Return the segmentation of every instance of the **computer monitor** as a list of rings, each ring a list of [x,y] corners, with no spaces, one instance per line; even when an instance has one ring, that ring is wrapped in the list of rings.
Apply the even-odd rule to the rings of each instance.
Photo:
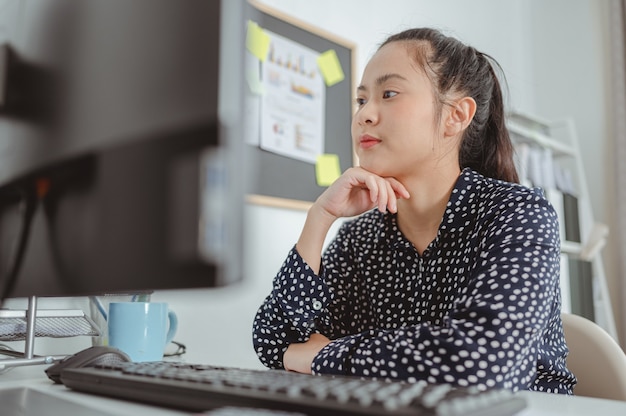
[[[247,162],[242,137],[243,64],[246,6],[243,0],[0,0],[0,301],[6,297],[65,296],[139,292],[149,290],[222,286],[241,279],[242,224]]]

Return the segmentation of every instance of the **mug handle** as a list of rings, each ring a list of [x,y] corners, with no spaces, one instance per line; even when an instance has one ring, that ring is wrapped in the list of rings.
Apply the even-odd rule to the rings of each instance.
[[[176,333],[178,325],[178,321],[177,316],[174,311],[170,310],[168,312],[169,326],[168,331],[166,337],[166,345],[168,345],[173,339]]]

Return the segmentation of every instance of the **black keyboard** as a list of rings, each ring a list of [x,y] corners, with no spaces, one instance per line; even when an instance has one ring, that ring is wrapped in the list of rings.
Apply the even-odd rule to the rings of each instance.
[[[344,376],[312,376],[278,370],[257,370],[219,367],[168,362],[144,363],[125,362],[111,365],[83,368],[66,369],[62,371],[61,380],[64,385],[74,390],[106,396],[196,412],[222,408],[247,408],[262,409],[291,412],[300,415],[395,415],[500,416],[513,415],[527,406],[524,399],[507,390],[480,391],[474,388],[454,388],[446,384],[434,385],[423,382],[414,383],[390,382]]]

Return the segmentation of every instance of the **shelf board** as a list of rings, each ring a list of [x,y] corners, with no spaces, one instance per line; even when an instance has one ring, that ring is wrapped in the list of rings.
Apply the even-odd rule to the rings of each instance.
[[[577,152],[575,148],[554,139],[542,133],[523,126],[513,121],[509,121],[508,124],[509,131],[513,133],[526,142],[539,145],[539,146],[551,149],[554,153],[555,156],[566,156],[575,157],[577,156]]]
[[[578,242],[566,241],[562,241],[561,244],[561,252],[567,254],[572,254],[576,255],[580,253],[582,249],[582,244]]]
[[[100,330],[90,317],[85,315],[82,310],[36,310],[36,314],[34,333],[35,337],[45,337],[60,338],[77,336],[81,335],[96,336],[100,335]],[[27,337],[28,315],[26,310],[14,310],[4,309],[0,311],[0,341],[18,341],[23,340]]]

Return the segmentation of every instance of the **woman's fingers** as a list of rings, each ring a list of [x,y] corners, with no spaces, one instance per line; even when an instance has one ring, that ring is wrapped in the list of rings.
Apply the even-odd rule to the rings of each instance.
[[[385,184],[387,191],[386,191],[388,196],[387,199],[388,199],[387,206],[390,212],[395,213],[397,212],[397,196],[389,181],[385,181]]]
[[[398,181],[394,178],[384,178],[371,174],[365,178],[365,186],[369,191],[371,202],[382,212],[386,212],[387,209],[393,213],[397,212],[397,198],[409,198],[410,196],[405,187]]]
[[[401,183],[394,178],[384,178],[361,168],[357,167],[348,169],[323,195],[323,197],[318,200],[329,214],[338,217],[357,215],[374,207],[383,212],[389,211],[393,213],[397,212],[397,198],[409,198],[409,193]]]
[[[365,178],[364,182],[365,186],[369,191],[370,201],[376,205],[380,197],[379,186],[377,179],[374,175],[368,174]]]
[[[410,198],[410,195],[408,191],[404,186],[404,185],[394,178],[390,177],[389,178],[385,178],[388,183],[389,183],[395,194],[397,198],[402,198],[406,199]]]

